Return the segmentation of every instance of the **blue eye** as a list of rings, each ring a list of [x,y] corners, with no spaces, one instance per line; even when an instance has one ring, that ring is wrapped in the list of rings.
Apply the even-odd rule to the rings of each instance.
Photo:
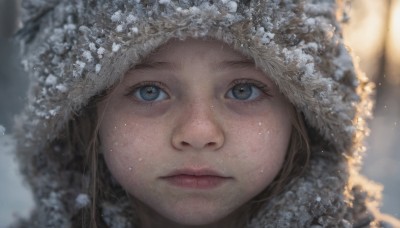
[[[145,85],[143,86],[138,87],[133,91],[133,95],[137,100],[142,101],[148,102],[164,100],[164,99],[168,98],[168,95],[159,87],[155,85]]]
[[[250,83],[239,83],[234,86],[228,91],[227,96],[228,97],[232,99],[243,100],[253,100],[257,98],[261,95],[262,95],[262,91],[256,86]]]

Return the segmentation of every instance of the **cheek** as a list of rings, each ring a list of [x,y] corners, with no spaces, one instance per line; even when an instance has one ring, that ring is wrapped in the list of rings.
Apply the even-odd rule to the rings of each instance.
[[[144,122],[134,118],[114,113],[114,116],[104,116],[106,121],[103,122],[99,130],[102,151],[107,165],[111,173],[122,186],[129,192],[137,186],[141,184],[146,176],[142,174],[150,173],[146,170],[151,168],[151,162],[155,156],[156,151],[152,149],[154,145],[158,145],[162,140],[153,126],[149,125],[139,124]],[[153,143],[148,143],[150,141]]]
[[[238,148],[236,156],[237,161],[241,161],[242,169],[243,170],[240,174],[245,184],[254,187],[246,189],[255,195],[269,185],[279,172],[283,164],[287,152],[291,131],[291,123],[285,119],[276,118],[272,119],[260,118],[256,121],[248,122],[246,126],[239,126],[238,132],[233,139],[235,141]]]

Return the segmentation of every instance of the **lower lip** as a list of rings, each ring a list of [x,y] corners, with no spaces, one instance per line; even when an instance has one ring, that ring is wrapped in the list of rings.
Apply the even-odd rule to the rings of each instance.
[[[165,180],[169,183],[175,186],[186,188],[204,189],[208,189],[217,187],[221,185],[229,179],[229,178],[222,177],[216,176],[211,176],[203,175],[205,176],[184,175],[175,175],[177,176],[173,176],[162,178]]]

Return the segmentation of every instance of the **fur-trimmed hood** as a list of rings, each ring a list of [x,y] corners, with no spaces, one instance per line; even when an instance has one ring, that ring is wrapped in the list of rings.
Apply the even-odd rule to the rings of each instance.
[[[33,189],[37,206],[32,216],[31,227],[69,227],[71,219],[90,201],[83,188],[88,178],[79,171],[68,165],[74,159],[70,153],[49,145],[55,140],[62,141],[68,121],[89,103],[91,98],[113,85],[128,70],[149,53],[172,38],[199,37],[211,37],[227,43],[246,56],[253,58],[259,68],[269,75],[283,93],[303,115],[312,137],[312,152],[310,165],[305,174],[287,187],[284,192],[270,201],[250,223],[247,227],[307,227],[315,224],[324,227],[349,227],[366,224],[375,225],[375,218],[370,211],[378,205],[380,189],[357,175],[360,157],[364,151],[361,140],[369,132],[364,120],[370,117],[372,103],[370,98],[373,87],[362,74],[356,70],[348,50],[343,44],[340,25],[337,18],[338,6],[334,0],[249,0],[245,1],[159,0],[22,0],[22,28],[17,35],[22,47],[22,63],[30,78],[29,102],[26,108],[16,121],[17,153],[22,172]],[[123,212],[124,205],[116,202],[102,202],[103,221],[111,227],[130,227],[130,219]],[[48,158],[52,156],[62,156],[58,163]]]

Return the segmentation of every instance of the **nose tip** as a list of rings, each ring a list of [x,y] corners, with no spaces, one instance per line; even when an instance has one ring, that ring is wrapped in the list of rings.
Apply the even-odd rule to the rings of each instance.
[[[175,148],[179,150],[188,150],[186,149],[200,150],[204,149],[211,150],[218,150],[224,143],[225,138],[224,133],[221,127],[215,119],[212,114],[208,113],[197,112],[192,114],[187,114],[186,118],[179,118],[177,126],[174,130],[172,137],[172,143]]]

